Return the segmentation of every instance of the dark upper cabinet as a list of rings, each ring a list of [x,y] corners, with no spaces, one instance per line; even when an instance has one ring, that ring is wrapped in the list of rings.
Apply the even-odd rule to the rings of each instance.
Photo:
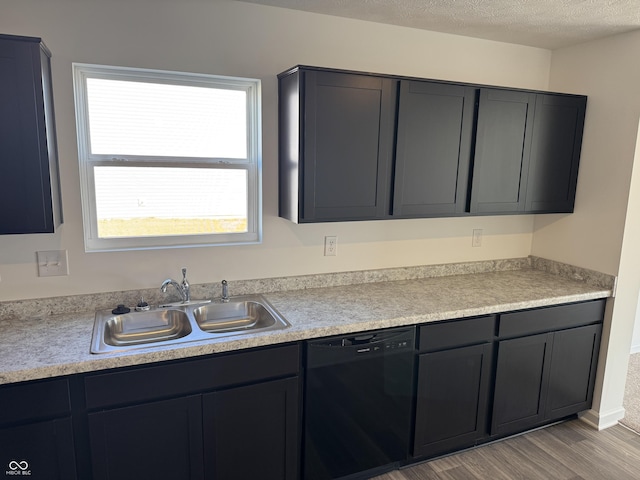
[[[471,87],[451,84],[403,80],[400,85],[395,165],[394,191],[392,212],[394,216],[440,216],[460,214],[466,211],[476,89]]]
[[[376,76],[298,69],[280,78],[280,215],[295,222],[311,222],[384,218],[389,209],[390,174],[394,126],[395,94],[393,80]]]
[[[280,216],[296,222],[312,222],[448,216],[573,212],[586,103],[586,97],[516,90],[306,67],[297,67],[279,75]]]
[[[51,233],[62,222],[57,163],[57,151],[53,109],[50,64],[50,53],[39,38],[0,35],[0,203],[5,206],[0,212],[0,234]]]
[[[526,196],[526,211],[532,213],[567,213],[573,211],[586,107],[586,97],[551,94],[537,94],[533,126],[528,185]]]
[[[470,212],[480,214],[515,213],[524,211],[529,162],[533,113],[535,102],[535,93],[493,89],[481,89],[479,102]]]

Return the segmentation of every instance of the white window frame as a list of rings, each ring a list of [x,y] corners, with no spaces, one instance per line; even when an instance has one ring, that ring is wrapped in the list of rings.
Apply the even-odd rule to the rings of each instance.
[[[212,246],[221,245],[256,244],[262,242],[262,184],[261,93],[261,81],[255,79],[122,67],[74,63],[73,70],[77,136],[85,246],[85,251],[90,252]],[[241,90],[247,93],[247,159],[222,158],[152,157],[132,155],[127,157],[91,154],[86,78],[99,78],[117,80],[153,82],[170,84]],[[114,166],[149,166],[213,168],[218,169],[243,169],[247,171],[248,211],[247,232],[195,235],[155,236],[116,238],[98,238],[95,185],[92,167],[101,165]],[[181,201],[179,192],[171,192],[177,202]]]

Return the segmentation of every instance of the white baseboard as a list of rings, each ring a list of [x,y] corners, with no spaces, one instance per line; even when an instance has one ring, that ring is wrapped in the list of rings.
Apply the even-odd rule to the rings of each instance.
[[[636,345],[632,345],[631,348],[630,354],[640,353],[640,344]]]
[[[603,430],[617,424],[624,416],[625,412],[624,407],[604,414],[602,414],[592,409],[580,414],[579,418],[586,423],[598,430]]]

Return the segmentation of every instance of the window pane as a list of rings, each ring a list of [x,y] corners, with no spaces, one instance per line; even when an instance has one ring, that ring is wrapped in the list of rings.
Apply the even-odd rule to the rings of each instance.
[[[92,154],[222,158],[243,159],[247,157],[247,95],[245,91],[214,88],[93,78],[87,78],[87,90],[90,136],[90,148]]]
[[[96,166],[94,170],[98,234],[99,238],[240,233],[248,232],[247,181],[247,170],[239,169]]]

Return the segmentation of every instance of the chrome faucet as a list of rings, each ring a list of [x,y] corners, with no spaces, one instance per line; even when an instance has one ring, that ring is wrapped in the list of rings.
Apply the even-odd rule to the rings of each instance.
[[[180,295],[182,302],[185,303],[190,302],[191,299],[190,294],[190,286],[186,278],[186,268],[182,268],[182,272],[183,278],[181,283],[179,283],[174,280],[170,278],[165,280],[162,284],[160,290],[164,293],[166,293],[167,287],[169,285],[173,285],[176,289]]]

